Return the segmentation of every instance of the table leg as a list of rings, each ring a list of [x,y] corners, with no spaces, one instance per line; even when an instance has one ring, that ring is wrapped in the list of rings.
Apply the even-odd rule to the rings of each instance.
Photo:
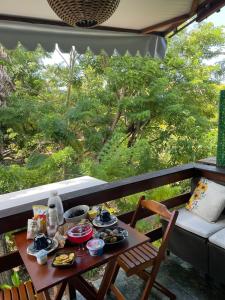
[[[77,299],[76,294],[76,290],[73,285],[71,285],[70,281],[68,285],[69,289],[69,292],[70,300],[74,300]]]
[[[96,297],[97,293],[96,289],[87,282],[83,277],[79,275],[80,276],[72,277],[74,278],[70,279],[69,284],[75,288],[77,290],[88,300],[96,300]]]
[[[48,290],[45,290],[44,292],[46,300],[51,300]]]
[[[77,290],[88,300],[103,300],[105,297],[109,289],[114,278],[114,275],[118,265],[117,263],[117,259],[113,259],[115,260],[110,261],[107,265],[98,291],[86,281],[83,277],[79,275],[70,279],[69,284],[75,288]]]
[[[115,260],[110,261],[107,265],[105,270],[103,278],[98,291],[96,300],[103,300],[109,289],[111,285],[112,281],[114,277],[115,272],[117,268],[117,259],[113,259]]]
[[[60,286],[60,287],[57,292],[57,294],[54,299],[55,300],[61,300],[67,285],[67,281],[63,281]]]

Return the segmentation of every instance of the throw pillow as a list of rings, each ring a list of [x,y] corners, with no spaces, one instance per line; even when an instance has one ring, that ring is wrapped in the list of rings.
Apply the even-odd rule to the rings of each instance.
[[[201,178],[196,187],[187,205],[186,204],[186,209],[199,216],[209,222],[214,222],[218,219],[222,212],[225,207],[225,186],[216,183],[205,178]]]

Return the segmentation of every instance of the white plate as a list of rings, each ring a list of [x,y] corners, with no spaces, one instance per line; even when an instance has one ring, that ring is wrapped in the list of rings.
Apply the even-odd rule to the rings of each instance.
[[[116,224],[117,224],[118,220],[116,216],[111,215],[111,220],[108,222],[104,222],[100,221],[99,216],[95,218],[92,222],[95,227],[98,227],[103,228],[110,227]]]
[[[33,241],[27,248],[27,254],[28,254],[32,256],[36,256],[36,255],[39,251],[33,249]],[[48,254],[52,252],[58,248],[58,241],[55,239],[53,239],[53,243],[50,249],[46,250]]]

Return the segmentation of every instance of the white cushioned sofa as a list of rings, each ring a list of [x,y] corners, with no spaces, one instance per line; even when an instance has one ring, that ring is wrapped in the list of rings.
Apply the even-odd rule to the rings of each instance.
[[[218,282],[224,284],[225,284],[225,228],[218,231],[214,234],[209,237],[208,247],[209,265],[209,275],[213,278]]]
[[[179,214],[176,222],[176,226],[178,226],[190,232],[199,236],[210,240],[211,235],[213,237],[219,230],[219,233],[221,229],[225,228],[225,216],[223,215],[219,218],[217,222],[213,223],[208,222],[196,215],[190,212],[186,209],[185,208],[181,208],[180,210],[179,208]]]
[[[178,218],[174,230],[170,239],[168,248],[173,253],[191,264],[202,273],[207,275],[220,283],[225,284],[225,214],[222,212],[216,222],[209,222],[185,208],[180,208]],[[161,220],[163,229],[165,228],[166,222],[165,220]]]

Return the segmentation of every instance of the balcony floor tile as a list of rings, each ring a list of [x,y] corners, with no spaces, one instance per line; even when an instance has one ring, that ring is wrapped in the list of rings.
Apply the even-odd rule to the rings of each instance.
[[[193,268],[187,263],[183,261],[174,255],[170,255],[168,259],[162,264],[157,280],[168,288],[177,295],[177,300],[210,300],[214,299],[219,300],[225,300],[225,287],[217,286],[212,283],[213,282],[208,283],[203,276],[202,276]],[[123,271],[120,271],[117,279],[116,284],[124,295],[126,296],[126,299],[133,300],[137,300],[139,299],[144,286],[143,281],[136,276],[126,277]],[[168,298],[161,295],[161,293],[153,289],[151,296],[151,300],[168,300]],[[107,297],[107,300],[113,300],[116,298],[112,295]],[[85,299],[82,296],[78,295],[77,300],[81,300]],[[93,283],[97,286],[99,286],[100,280]]]

